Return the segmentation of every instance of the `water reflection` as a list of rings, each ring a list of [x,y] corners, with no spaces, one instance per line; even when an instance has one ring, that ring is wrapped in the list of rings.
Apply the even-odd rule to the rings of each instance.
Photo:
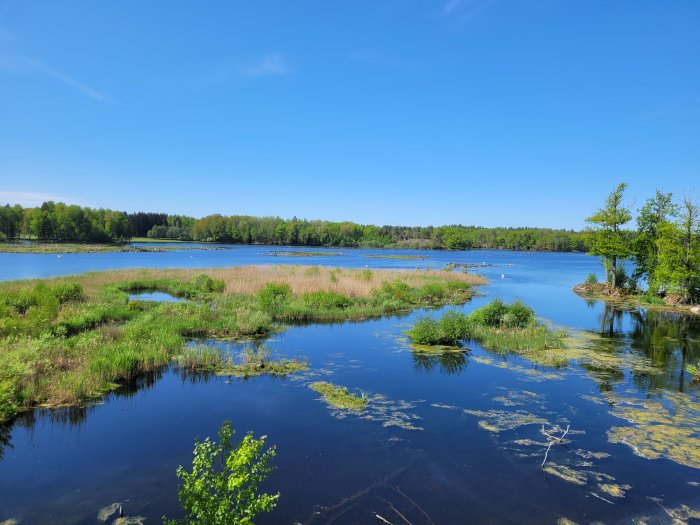
[[[460,350],[446,350],[445,352],[433,353],[418,351],[411,351],[414,368],[418,373],[430,373],[437,367],[441,373],[448,375],[454,375],[462,373],[467,367],[469,363],[467,352]]]

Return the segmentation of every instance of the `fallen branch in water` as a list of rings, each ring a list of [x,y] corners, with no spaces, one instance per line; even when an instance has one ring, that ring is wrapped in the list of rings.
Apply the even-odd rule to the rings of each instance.
[[[411,498],[403,492],[402,492],[398,486],[394,486],[394,490],[406,499],[418,509],[426,518],[431,525],[435,525],[435,524],[429,515]]]
[[[400,512],[392,503],[387,500],[381,500],[390,507],[394,512],[395,513],[408,525],[412,525],[414,524]]]
[[[564,438],[569,431],[571,425],[567,425],[567,427],[560,437],[554,436],[546,431],[543,424],[542,426],[541,433],[547,437],[549,441],[541,467],[545,467],[544,466],[547,460],[548,454],[553,444],[563,444]]]
[[[381,516],[377,513],[375,513],[375,517],[382,522],[388,525],[393,525],[392,523]]]

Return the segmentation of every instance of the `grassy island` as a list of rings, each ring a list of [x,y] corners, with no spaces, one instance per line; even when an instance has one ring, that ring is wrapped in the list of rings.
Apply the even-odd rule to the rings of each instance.
[[[263,337],[281,328],[283,323],[306,322],[335,322],[364,319],[407,311],[416,307],[463,303],[472,297],[471,286],[486,283],[481,277],[456,272],[430,271],[375,271],[296,266],[252,266],[201,270],[177,269],[126,270],[90,273],[74,276],[0,283],[0,421],[30,407],[78,404],[100,396],[144,373],[166,365],[184,354],[189,367],[207,366],[219,373],[246,376],[277,371],[283,376],[299,364],[288,362],[274,362],[259,354],[237,361],[213,360],[211,354],[186,352],[189,341],[222,338],[234,339]],[[161,302],[129,300],[129,294],[145,291],[160,291],[188,300],[180,302]]]
[[[421,319],[407,332],[412,342],[421,345],[434,346],[438,345],[455,346],[464,341],[472,340],[491,350],[507,352],[524,353],[563,347],[564,334],[554,331],[536,320],[532,309],[518,301],[508,305],[499,300],[495,300],[467,315],[452,310],[437,320],[427,317]]]

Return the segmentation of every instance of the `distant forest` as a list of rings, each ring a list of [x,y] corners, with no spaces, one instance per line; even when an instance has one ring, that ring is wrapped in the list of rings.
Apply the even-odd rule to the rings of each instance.
[[[186,216],[144,212],[130,213],[105,209],[94,209],[61,203],[47,202],[36,208],[24,208],[19,205],[0,207],[0,241],[27,239],[54,242],[125,242],[135,237],[172,240],[214,242],[221,243],[345,247],[385,247],[439,249],[501,249],[555,251],[586,251],[588,247],[585,233],[570,230],[535,228],[491,228],[455,225],[434,227],[384,226],[364,225],[348,222],[291,219],[287,220],[276,217],[228,216],[215,214],[198,219]]]

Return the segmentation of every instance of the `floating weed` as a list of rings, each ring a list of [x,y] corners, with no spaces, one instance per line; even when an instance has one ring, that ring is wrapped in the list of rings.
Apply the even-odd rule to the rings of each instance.
[[[565,517],[560,517],[557,521],[557,525],[578,525],[577,523]]]
[[[5,520],[1,522],[0,521],[0,525],[18,525],[20,524],[20,520],[13,518]]]
[[[487,357],[472,357],[472,360],[478,363],[503,369],[509,369],[526,376],[525,381],[542,382],[549,380],[564,380],[564,375],[560,373],[550,372],[529,368],[516,364],[512,363],[507,360],[497,360]]]
[[[547,420],[526,411],[519,410],[515,411],[493,410],[486,411],[463,409],[464,413],[481,418],[477,424],[483,429],[491,432],[498,433],[502,431],[511,430],[523,426],[535,424],[548,424]]]
[[[632,488],[630,485],[624,484],[625,485],[609,484],[604,483],[599,485],[599,489],[603,492],[611,496],[618,498],[624,497],[626,492]]]
[[[659,498],[655,497],[649,497],[649,499],[661,507],[666,514],[674,520],[673,523],[681,525],[686,523],[691,519],[700,519],[700,509],[694,509],[684,504],[674,508],[668,508],[663,505],[663,501]]]
[[[406,430],[424,430],[414,422],[421,420],[419,416],[408,411],[415,408],[415,403],[423,401],[410,402],[402,400],[392,400],[380,394],[371,395],[363,391],[360,397],[351,395],[345,387],[335,387],[346,391],[337,391],[342,401],[335,403],[329,402],[324,394],[324,399],[331,408],[331,415],[341,420],[352,415],[364,420],[381,422],[383,427],[396,427]],[[329,389],[325,385],[320,388],[319,384],[324,382],[318,382],[307,385],[318,392],[318,388]],[[346,394],[354,399],[352,401],[345,398]],[[335,386],[330,383],[325,383],[328,385]]]
[[[364,393],[359,396],[351,394],[347,387],[335,385],[332,383],[324,381],[319,381],[308,384],[309,388],[321,394],[324,401],[330,406],[337,409],[341,409],[358,412],[366,409],[367,401]]]
[[[452,410],[456,410],[459,408],[453,405],[450,405],[438,403],[432,403],[430,406],[437,408]]]
[[[694,487],[700,487],[700,482],[694,481],[688,481],[687,484]]]
[[[567,466],[558,464],[553,462],[549,462],[542,468],[547,473],[556,476],[568,482],[583,486],[587,483],[588,477],[585,471],[573,469]]]
[[[620,397],[613,393],[609,393],[605,396],[613,407],[610,413],[633,424],[635,426],[623,427],[615,426],[608,430],[608,440],[612,443],[620,443],[628,445],[636,455],[649,459],[667,458],[680,464],[695,468],[700,468],[700,404],[685,393],[668,391],[664,393],[666,403],[654,401]]]
[[[144,525],[146,518],[141,516],[130,516],[126,517],[122,517],[118,518],[112,522],[112,525]]]
[[[592,402],[596,404],[600,404],[602,405],[606,404],[604,400],[602,398],[595,396],[589,395],[585,395],[585,394],[580,396],[582,400],[583,399]]]
[[[603,452],[595,452],[578,449],[573,452],[577,455],[585,459],[604,459],[611,456],[610,454]]]
[[[99,509],[97,516],[97,519],[100,521],[105,522],[120,509],[121,503],[116,502]]]
[[[511,390],[505,395],[492,398],[492,400],[505,406],[521,406],[529,403],[533,401],[542,399],[541,395],[526,390],[520,391],[513,391]]]

